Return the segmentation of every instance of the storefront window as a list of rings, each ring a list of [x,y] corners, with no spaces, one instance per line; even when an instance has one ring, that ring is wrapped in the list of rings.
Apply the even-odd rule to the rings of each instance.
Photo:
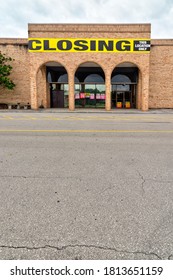
[[[68,83],[68,75],[66,74],[64,74],[60,76],[57,81],[59,83]]]
[[[104,83],[104,80],[102,76],[98,74],[90,74],[85,78],[84,82],[87,83]]]
[[[104,108],[105,106],[105,85],[101,84],[75,84],[75,107],[95,108]]]

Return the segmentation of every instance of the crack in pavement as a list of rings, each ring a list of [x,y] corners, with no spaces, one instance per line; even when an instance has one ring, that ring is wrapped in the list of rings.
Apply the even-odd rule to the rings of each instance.
[[[110,186],[104,189],[99,193],[100,195],[104,193],[108,190],[111,190],[117,187],[116,185],[111,186],[113,185],[110,185]]]
[[[158,258],[156,259],[162,260],[162,258],[157,254],[153,252],[149,252],[137,251],[119,250],[115,248],[101,246],[91,245],[80,244],[77,244],[73,245],[66,245],[59,247],[54,246],[50,245],[47,245],[38,247],[20,246],[16,246],[0,245],[0,248],[15,249],[19,249],[34,250],[47,249],[45,248],[55,249],[59,251],[65,250],[69,248],[78,248],[76,247],[83,248],[90,248],[103,250],[112,251],[119,253],[134,254],[142,254],[148,256],[154,256]],[[173,255],[169,256],[170,257]]]
[[[31,179],[29,178],[34,179],[65,179],[63,178],[68,179],[75,179],[82,180],[78,177],[66,176],[45,176],[47,177],[43,176],[21,176],[13,175],[15,176],[11,175],[0,175],[0,178],[21,178],[28,179],[26,178]]]
[[[0,178],[21,178],[28,179],[26,178],[39,179],[47,179],[45,178],[52,179],[50,178],[55,179],[63,178],[68,179],[77,179],[81,180],[81,178],[80,177],[64,176],[26,176],[22,175],[24,176],[18,175],[0,175]],[[142,187],[144,187],[144,183],[147,181],[151,181],[161,183],[172,183],[173,181],[173,180],[163,180],[165,181],[161,180],[149,179],[144,179],[144,178],[138,170],[137,169],[138,175],[139,175],[141,180],[143,180],[142,185]],[[111,186],[103,190],[103,192],[108,189],[111,189],[117,186]],[[132,179],[135,180],[136,180],[136,178]]]
[[[164,180],[165,181],[160,180],[150,179],[145,179],[145,181],[151,181],[161,183],[173,183],[173,180],[168,180],[170,181]]]
[[[145,192],[144,185],[146,181],[139,171],[137,169],[137,172],[139,176],[142,181],[141,186],[143,194],[145,194]]]

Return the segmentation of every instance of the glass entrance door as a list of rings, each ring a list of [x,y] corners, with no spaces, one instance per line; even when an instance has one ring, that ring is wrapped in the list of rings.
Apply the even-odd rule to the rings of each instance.
[[[123,108],[124,106],[123,107],[124,103],[124,92],[120,91],[116,91],[115,96],[116,96],[115,100],[116,98],[116,105],[115,103],[116,108]]]
[[[68,108],[68,84],[54,83],[50,83],[50,102],[51,108]]]
[[[111,97],[112,108],[127,108],[125,109],[132,108],[136,108],[136,98],[135,91],[136,85],[134,84],[128,84],[124,85],[116,84],[112,84],[112,99]]]

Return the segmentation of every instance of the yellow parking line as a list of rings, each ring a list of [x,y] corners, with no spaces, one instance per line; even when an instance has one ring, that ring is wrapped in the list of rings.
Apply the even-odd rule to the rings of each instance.
[[[38,119],[34,117],[30,117],[26,116],[28,117],[24,117],[24,120],[36,120]]]
[[[43,129],[35,130],[31,129],[27,130],[23,129],[24,130],[20,129],[15,130],[1,129],[0,132],[36,132],[53,133],[173,133],[173,130],[41,130]]]
[[[49,117],[51,116],[47,117],[43,116],[42,118],[39,118],[39,120],[45,120],[45,121],[49,120],[47,121],[52,120],[61,120],[64,118],[56,117],[51,117],[53,116]]]
[[[71,119],[63,118],[38,118],[26,117],[20,118],[4,117],[0,117],[0,121],[8,121],[12,120],[15,121],[46,121],[70,121],[68,122],[75,121],[88,121],[88,122],[93,120],[98,121],[116,122],[127,122],[131,123],[136,122],[151,122],[155,123],[160,122],[160,123],[168,121],[168,122],[172,123],[173,121],[172,119],[166,120],[168,119],[138,119],[122,118],[97,118],[93,119],[85,118],[75,118]]]
[[[1,119],[6,120],[14,120],[14,118],[9,116],[3,116],[3,118]]]

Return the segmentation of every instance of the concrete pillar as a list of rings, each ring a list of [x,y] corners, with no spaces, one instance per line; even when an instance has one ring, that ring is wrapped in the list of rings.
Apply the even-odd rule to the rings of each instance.
[[[105,109],[108,111],[112,110],[111,109],[111,73],[106,73],[105,78],[106,95],[106,100]]]
[[[142,87],[141,106],[142,111],[147,111],[149,106],[149,75],[148,71],[144,71],[142,74]]]
[[[41,96],[41,102],[44,107],[44,108],[48,108],[48,102],[47,98],[48,100],[47,88],[46,73],[46,67],[44,64],[41,68],[41,80],[43,80],[39,82],[41,82],[41,91],[42,89]]]
[[[142,93],[142,77],[141,72],[139,69],[139,74],[137,86],[137,90],[136,94],[137,94],[136,98],[137,98],[136,108],[140,110],[141,109],[142,99],[141,101]]]
[[[36,109],[36,110],[38,109],[38,105],[37,90],[37,81],[36,77],[37,75],[34,70],[34,69],[29,73],[31,73],[30,78],[30,86],[31,102],[31,109]]]
[[[75,102],[74,89],[75,85],[74,84],[74,73],[73,71],[69,71],[68,73],[68,77],[69,91],[69,110],[74,111],[75,109]]]
[[[46,104],[46,108],[50,108],[50,85],[47,81],[46,83],[46,91],[47,95]]]

